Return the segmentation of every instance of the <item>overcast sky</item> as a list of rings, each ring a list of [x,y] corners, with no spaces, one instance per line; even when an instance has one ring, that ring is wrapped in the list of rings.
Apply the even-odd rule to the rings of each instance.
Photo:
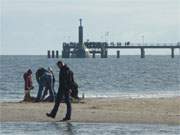
[[[158,42],[165,43],[163,42],[175,43],[180,41],[180,0],[1,0],[1,31],[0,35],[1,41],[1,54],[46,54],[48,49],[61,50],[63,41],[78,41],[78,32],[79,18],[83,18],[84,34],[84,40],[88,39],[91,41],[105,41],[105,32],[109,32],[108,41],[119,41],[123,42],[127,41],[134,42],[142,42],[142,36],[144,35],[145,42]],[[154,52],[156,53],[168,54],[171,50],[159,50]],[[137,51],[127,51],[128,54],[137,54],[139,50]]]

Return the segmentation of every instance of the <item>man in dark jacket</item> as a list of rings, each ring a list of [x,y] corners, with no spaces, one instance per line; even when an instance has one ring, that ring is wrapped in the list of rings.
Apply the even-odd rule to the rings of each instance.
[[[58,68],[60,69],[59,76],[59,87],[56,99],[55,104],[51,112],[46,114],[48,117],[55,118],[57,112],[61,101],[62,101],[63,97],[65,98],[65,102],[67,106],[67,110],[66,115],[63,119],[63,121],[66,121],[71,119],[71,107],[70,94],[69,89],[70,91],[70,83],[69,74],[70,70],[69,69],[62,61],[58,61],[57,64]]]

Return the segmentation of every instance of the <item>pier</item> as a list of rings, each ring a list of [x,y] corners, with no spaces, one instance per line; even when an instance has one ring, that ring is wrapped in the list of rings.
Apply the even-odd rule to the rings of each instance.
[[[63,43],[62,54],[62,58],[87,58],[91,57],[95,59],[96,55],[100,55],[101,58],[107,58],[108,56],[108,50],[113,49],[117,51],[117,58],[120,58],[120,50],[125,49],[139,49],[140,51],[140,56],[141,58],[145,58],[145,50],[148,49],[170,49],[171,51],[171,57],[174,58],[175,56],[174,50],[176,49],[180,49],[180,42],[175,43],[151,44],[144,43],[144,40],[143,43],[138,43],[124,42],[126,43],[120,42],[115,43],[113,42],[109,43],[105,42],[83,42],[83,32],[82,19],[79,19],[80,23],[79,27],[78,28],[78,42]],[[51,51],[48,50],[48,58],[55,58],[55,52],[53,49],[52,53],[52,57],[51,55]],[[56,52],[56,58],[60,57],[59,56],[59,52],[57,50]]]
[[[108,56],[108,51],[109,49],[113,49],[117,50],[117,58],[120,58],[120,50],[127,49],[139,49],[140,51],[140,56],[141,58],[145,58],[145,50],[148,49],[169,49],[171,50],[171,54],[170,54],[173,59],[175,56],[175,52],[174,54],[175,49],[180,49],[180,45],[179,43],[163,44],[144,44],[144,45],[136,43],[128,43],[130,44],[125,43],[123,44],[119,42],[115,44],[115,43],[108,44],[107,42],[84,42],[84,44],[87,48],[90,54],[92,54],[92,58],[95,58],[97,54],[100,54],[100,57],[103,58],[107,58]],[[78,43],[74,43],[73,42],[69,43],[63,43],[62,59],[63,58],[70,58],[70,57],[73,52],[74,48],[76,48],[80,45]]]

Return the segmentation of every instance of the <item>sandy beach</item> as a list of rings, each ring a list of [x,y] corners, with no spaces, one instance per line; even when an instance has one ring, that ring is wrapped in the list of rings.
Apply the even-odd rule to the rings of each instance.
[[[72,120],[70,121],[77,122],[95,122],[104,123],[108,122],[113,123],[133,123],[166,124],[180,124],[180,97],[175,97],[173,98],[162,98],[140,99],[130,99],[108,98],[97,98],[85,99],[83,103],[76,103],[72,104],[73,109],[72,116]],[[65,104],[61,104],[60,109],[55,119],[48,118],[45,114],[51,110],[54,104],[55,103],[28,103],[22,102],[24,103],[10,102],[0,102],[0,121],[3,122],[49,122],[58,121],[62,119],[65,113]]]

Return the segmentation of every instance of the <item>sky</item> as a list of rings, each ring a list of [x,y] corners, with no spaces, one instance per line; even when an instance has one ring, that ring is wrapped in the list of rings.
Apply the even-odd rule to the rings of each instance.
[[[147,43],[176,43],[180,41],[180,0],[0,0],[1,15],[0,20],[1,24],[0,39],[1,39],[0,46],[0,54],[5,55],[46,55],[48,50],[57,50],[62,51],[62,42],[78,42],[78,32],[79,18],[83,18],[84,34],[84,40],[97,41],[105,41],[105,37],[108,42],[116,41],[124,42],[128,41],[142,43],[142,36],[144,36],[144,41]],[[147,50],[147,54],[170,54],[170,50]],[[140,50],[123,50],[121,54],[139,54]],[[109,37],[104,35],[109,31]],[[111,53],[115,53],[112,50]]]

